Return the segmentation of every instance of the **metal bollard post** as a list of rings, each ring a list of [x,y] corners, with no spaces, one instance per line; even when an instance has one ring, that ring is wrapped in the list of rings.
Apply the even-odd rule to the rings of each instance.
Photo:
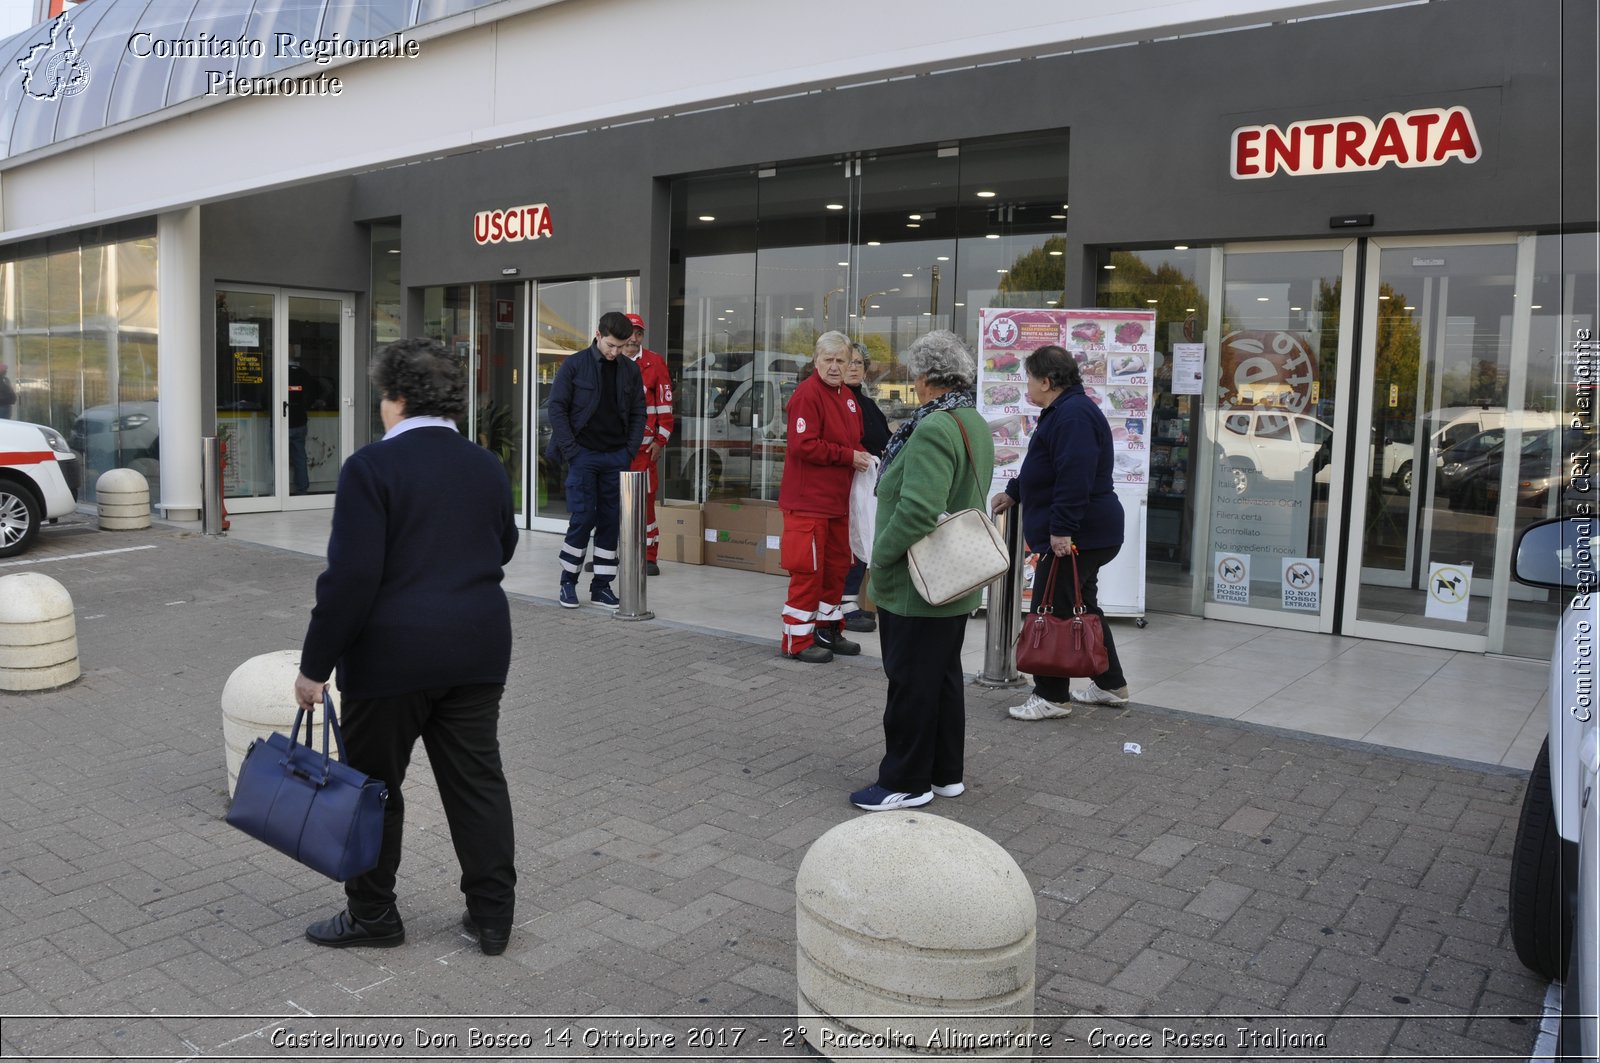
[[[645,557],[645,517],[648,471],[621,471],[620,476],[620,522],[618,548],[618,592],[620,606],[614,615],[617,620],[650,620],[655,615],[647,609]]]
[[[1011,569],[989,585],[984,669],[973,681],[979,685],[997,688],[1008,688],[1026,685],[1015,665],[1014,646],[1019,623],[1022,580],[1026,550],[1022,534],[1022,512],[1020,502],[996,517],[1012,560]]]
[[[202,490],[203,534],[208,535],[223,535],[222,497],[223,487],[221,473],[221,443],[219,437],[202,437]]]

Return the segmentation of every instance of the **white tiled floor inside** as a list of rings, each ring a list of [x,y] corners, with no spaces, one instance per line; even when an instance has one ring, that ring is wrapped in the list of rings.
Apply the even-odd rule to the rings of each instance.
[[[1154,612],[1142,630],[1129,620],[1115,620],[1113,629],[1134,702],[1520,769],[1530,768],[1546,732],[1546,662],[1298,632]],[[657,620],[771,643],[777,653],[785,578],[698,566],[664,563],[662,576],[647,581],[647,606]],[[230,537],[303,553],[324,555],[331,510],[233,516]],[[525,531],[504,583],[508,593],[554,602],[558,578],[559,534]],[[963,665],[970,674],[984,670],[985,621],[980,617],[969,626]],[[880,653],[875,634],[852,634],[870,657]]]

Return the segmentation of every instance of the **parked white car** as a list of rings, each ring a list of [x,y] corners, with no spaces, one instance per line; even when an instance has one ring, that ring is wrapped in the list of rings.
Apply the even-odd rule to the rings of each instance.
[[[1558,1058],[1600,1059],[1600,954],[1600,797],[1594,790],[1600,767],[1600,726],[1596,717],[1596,640],[1600,638],[1600,608],[1595,551],[1600,545],[1599,517],[1582,516],[1545,520],[1525,528],[1517,541],[1512,574],[1521,583],[1552,589],[1569,597],[1551,655],[1547,697],[1550,729],[1535,762],[1524,797],[1513,854],[1508,899],[1510,927],[1517,956],[1527,967],[1552,980],[1564,978]]]
[[[46,426],[13,420],[0,420],[0,558],[16,555],[27,549],[37,537],[40,527],[74,511],[80,482],[79,461],[59,432]]]

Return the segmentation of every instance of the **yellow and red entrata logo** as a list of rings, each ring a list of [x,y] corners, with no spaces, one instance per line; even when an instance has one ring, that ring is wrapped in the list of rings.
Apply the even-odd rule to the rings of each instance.
[[[1454,160],[1469,164],[1481,158],[1482,146],[1469,110],[1463,106],[1388,113],[1376,122],[1362,115],[1291,122],[1285,129],[1272,125],[1241,126],[1233,131],[1230,156],[1231,176],[1237,180],[1262,179],[1281,173],[1293,176],[1374,171],[1392,163],[1399,168],[1437,167]]]
[[[541,237],[554,237],[551,213],[547,204],[539,203],[515,207],[477,212],[474,217],[474,238],[479,245],[537,239]]]

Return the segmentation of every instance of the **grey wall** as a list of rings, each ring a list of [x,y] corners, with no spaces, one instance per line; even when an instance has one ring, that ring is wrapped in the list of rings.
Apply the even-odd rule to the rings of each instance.
[[[974,69],[732,108],[477,152],[206,208],[205,232],[209,277],[365,289],[365,235],[352,221],[401,217],[407,287],[501,279],[503,269],[542,279],[640,272],[650,317],[663,318],[668,306],[665,179],[673,175],[1049,128],[1071,128],[1069,292],[1092,299],[1091,247],[1326,236],[1332,214],[1373,213],[1372,234],[1541,229],[1595,222],[1593,0],[1437,0],[1426,5]],[[1419,169],[1234,181],[1228,175],[1230,133],[1236,126],[1456,105],[1470,107],[1485,151],[1480,162]],[[471,236],[475,211],[533,202],[551,205],[553,238],[478,247]]]

